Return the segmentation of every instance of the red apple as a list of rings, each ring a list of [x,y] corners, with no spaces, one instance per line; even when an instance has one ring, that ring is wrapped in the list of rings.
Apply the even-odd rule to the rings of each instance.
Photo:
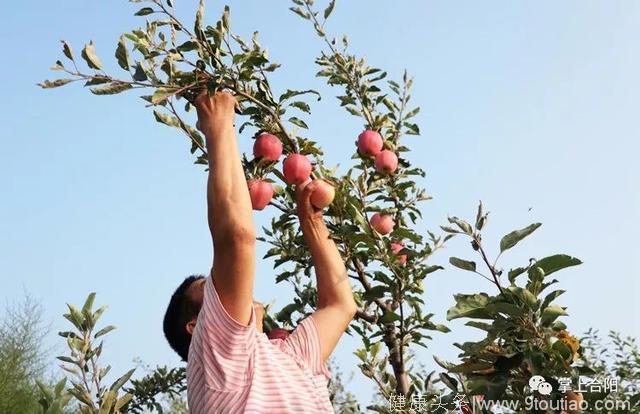
[[[323,209],[331,204],[335,196],[335,189],[331,184],[324,180],[314,180],[316,187],[311,195],[310,200],[312,205],[319,209]]]
[[[300,184],[306,181],[310,176],[312,167],[310,162],[307,157],[301,154],[295,154],[295,153],[287,156],[283,163],[283,172],[285,180],[288,184]]]
[[[263,180],[249,180],[248,183],[249,192],[252,204],[252,208],[255,210],[262,210],[268,205],[272,198],[274,192],[273,187],[271,183]]]
[[[397,256],[397,260],[400,265],[404,265],[406,263],[407,259],[407,255],[405,254],[398,255],[399,252],[404,248],[404,244],[400,242],[392,242],[390,245],[392,252],[396,254]]]
[[[291,333],[287,330],[282,328],[274,328],[267,335],[269,339],[280,339],[285,340],[290,334]]]
[[[256,158],[262,158],[266,160],[273,161],[277,161],[280,157],[282,155],[283,147],[282,143],[279,138],[272,134],[267,133],[263,133],[257,137],[254,143],[253,149],[253,153]]]
[[[394,172],[397,168],[398,164],[398,159],[395,153],[389,150],[383,150],[377,154],[374,163],[377,171],[381,174],[390,174]]]
[[[371,130],[364,130],[358,137],[357,146],[360,153],[364,155],[377,155],[382,150],[383,146],[383,140],[381,135],[377,131]]]
[[[394,229],[395,223],[391,215],[381,215],[380,213],[376,213],[371,217],[370,222],[371,226],[380,234],[385,235],[389,233]]]

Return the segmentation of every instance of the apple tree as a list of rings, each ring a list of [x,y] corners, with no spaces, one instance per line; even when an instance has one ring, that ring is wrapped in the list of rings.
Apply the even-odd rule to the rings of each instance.
[[[579,351],[576,340],[558,318],[566,314],[565,309],[554,302],[564,291],[549,289],[558,281],[548,276],[581,261],[566,255],[551,256],[503,271],[496,260],[490,260],[481,238],[488,216],[480,205],[474,224],[453,216],[437,233],[420,228],[422,205],[431,198],[415,181],[426,173],[403,156],[410,151],[411,139],[421,132],[414,120],[420,109],[411,102],[412,79],[406,72],[397,80],[350,51],[347,35],[337,38],[325,32],[325,23],[336,9],[334,0],[317,9],[314,0],[292,0],[290,10],[308,22],[320,41],[321,52],[315,58],[317,74],[336,90],[337,104],[362,121],[362,129],[351,132],[355,144],[346,172],[325,164],[321,138],[312,136],[306,123],[320,94],[312,89],[274,90],[269,78],[281,65],[271,61],[256,32],[247,39],[232,31],[230,9],[225,6],[220,17],[208,24],[205,18],[205,0],[200,0],[193,24],[177,19],[173,0],[129,0],[140,5],[135,14],[146,19],[143,25],[121,35],[113,53],[119,72],[112,73],[99,56],[96,45],[89,41],[78,54],[69,43],[62,41],[63,58],[52,67],[65,77],[40,83],[46,89],[80,82],[96,96],[138,92],[158,122],[181,131],[188,141],[195,164],[207,164],[207,148],[192,115],[194,97],[201,91],[233,90],[238,100],[239,139],[255,139],[254,154],[241,158],[254,208],[271,215],[270,225],[262,229],[259,240],[270,246],[265,257],[274,260],[275,282],[290,284],[295,299],[274,314],[275,323],[291,326],[312,311],[318,298],[311,277],[310,256],[297,222],[294,187],[308,178],[326,180],[335,188],[335,197],[323,214],[348,269],[359,311],[348,331],[361,340],[356,354],[361,374],[376,385],[379,399],[367,408],[377,412],[390,411],[384,400],[400,395],[408,401],[416,395],[426,396],[426,404],[452,400],[461,394],[470,407],[477,394],[489,399],[524,399],[527,378],[535,373],[547,377],[568,376],[575,379],[579,371],[574,362]],[[446,318],[466,318],[467,324],[487,332],[484,340],[460,344],[460,363],[436,360],[445,371],[431,374],[411,359],[418,347],[426,347],[433,331],[447,333],[449,329],[435,318],[422,298],[427,277],[444,268],[430,263],[431,256],[453,237],[467,237],[480,262],[452,257],[451,266],[486,277],[494,293],[458,294]],[[540,226],[535,224],[505,235],[499,247],[499,257]],[[406,411],[418,411],[407,402]]]

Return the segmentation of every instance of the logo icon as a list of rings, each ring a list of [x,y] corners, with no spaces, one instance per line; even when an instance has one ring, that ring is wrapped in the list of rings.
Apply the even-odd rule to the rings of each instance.
[[[529,381],[529,386],[532,392],[538,391],[537,392],[542,395],[550,395],[552,391],[552,387],[550,383],[546,382],[543,376],[538,375],[534,375],[536,376],[531,377]]]

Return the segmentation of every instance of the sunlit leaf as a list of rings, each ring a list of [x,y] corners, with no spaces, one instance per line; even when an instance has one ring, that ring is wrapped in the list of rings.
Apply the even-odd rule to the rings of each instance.
[[[132,88],[131,84],[120,82],[114,82],[105,86],[90,88],[91,92],[96,95],[110,95],[117,94],[123,92]]]
[[[472,261],[469,261],[465,260],[455,257],[450,257],[449,261],[452,265],[461,269],[474,272],[475,270],[476,272],[476,263]]]
[[[102,69],[102,64],[95,52],[95,48],[93,42],[89,42],[83,49],[81,54],[83,58],[86,62],[90,68],[98,70]]]
[[[534,223],[522,229],[514,231],[506,235],[501,239],[500,244],[500,251],[503,252],[515,246],[519,242],[526,237],[531,234],[537,229],[541,226],[541,223]]]
[[[126,45],[126,38],[123,36],[121,36],[115,53],[115,56],[120,67],[128,71],[130,66],[129,61],[129,54]]]
[[[67,84],[73,81],[72,79],[55,79],[57,80],[49,81],[51,80],[46,80],[40,83],[38,83],[38,86],[45,89],[59,87]]]

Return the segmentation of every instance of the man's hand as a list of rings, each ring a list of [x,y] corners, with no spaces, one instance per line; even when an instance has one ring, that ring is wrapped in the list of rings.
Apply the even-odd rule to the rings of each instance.
[[[297,186],[296,191],[296,196],[297,214],[300,220],[301,226],[322,222],[323,218],[323,210],[315,207],[311,202],[310,197],[317,187],[317,180],[310,180]]]
[[[212,97],[205,91],[200,94],[196,99],[194,103],[198,116],[198,124],[199,128],[205,135],[213,133],[216,128],[229,122],[233,123],[234,115],[234,110],[238,104],[234,96],[228,92],[218,91]]]

